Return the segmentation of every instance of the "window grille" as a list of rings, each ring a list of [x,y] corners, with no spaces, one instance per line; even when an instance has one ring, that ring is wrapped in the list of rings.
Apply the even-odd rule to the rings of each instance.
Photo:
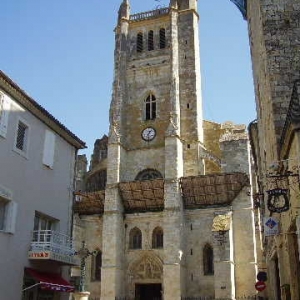
[[[142,52],[143,50],[143,35],[142,33],[138,33],[137,36],[137,52]]]
[[[163,232],[162,228],[158,227],[156,227],[153,232],[152,237],[152,248],[156,249],[159,248],[163,248]]]
[[[154,120],[156,117],[156,99],[154,95],[153,94],[149,94],[145,101],[145,119],[148,120]]]
[[[16,148],[23,151],[27,150],[25,148],[26,137],[28,128],[24,123],[20,122],[18,124],[17,134],[16,143]]]
[[[166,48],[166,39],[165,28],[161,28],[159,32],[160,42],[160,49]]]
[[[213,248],[208,244],[206,244],[203,249],[203,261],[204,275],[213,275],[214,273],[214,261]]]
[[[148,51],[154,50],[154,43],[153,36],[153,32],[151,29],[148,33]]]
[[[141,230],[136,227],[130,231],[129,239],[130,237],[130,249],[141,249],[142,247],[142,235]]]

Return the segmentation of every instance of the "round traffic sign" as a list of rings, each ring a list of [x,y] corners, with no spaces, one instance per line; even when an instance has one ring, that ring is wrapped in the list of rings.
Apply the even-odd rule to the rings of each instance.
[[[259,281],[263,281],[263,282],[267,281],[267,273],[263,271],[259,271],[261,272],[258,272],[257,276],[257,280]]]
[[[259,282],[256,282],[255,286],[256,290],[261,291],[262,291],[266,288],[266,284],[262,281],[257,281]]]

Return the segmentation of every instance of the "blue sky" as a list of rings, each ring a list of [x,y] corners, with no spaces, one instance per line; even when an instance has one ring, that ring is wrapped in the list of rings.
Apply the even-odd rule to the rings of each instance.
[[[117,19],[117,13],[121,0],[1,0],[0,9],[1,22],[0,31],[1,40],[0,55],[0,68],[24,90],[78,136],[87,143],[89,149],[83,152],[90,156],[95,140],[108,132],[108,113],[111,96],[113,72],[114,29]],[[220,123],[229,120],[237,123],[248,123],[254,119],[256,115],[247,26],[236,6],[230,0],[199,0],[198,10],[200,15],[200,48],[204,118]],[[130,0],[131,13],[146,11],[168,5],[169,0]]]

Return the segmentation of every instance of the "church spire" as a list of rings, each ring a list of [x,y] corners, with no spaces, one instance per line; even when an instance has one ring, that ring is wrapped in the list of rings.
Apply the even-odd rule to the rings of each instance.
[[[120,24],[121,20],[124,19],[129,19],[130,13],[130,5],[129,0],[123,0],[123,1],[120,6],[118,14],[118,24]]]

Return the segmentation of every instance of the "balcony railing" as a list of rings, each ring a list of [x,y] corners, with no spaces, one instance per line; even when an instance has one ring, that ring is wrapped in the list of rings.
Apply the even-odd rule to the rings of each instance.
[[[33,236],[31,244],[31,251],[41,250],[42,251],[50,251],[62,254],[69,255],[74,255],[75,251],[73,247],[73,242],[71,238],[67,235],[62,234],[58,232],[50,230],[35,230],[37,231],[33,231]]]
[[[75,253],[75,249],[73,247],[73,243],[72,239],[68,235],[62,234],[58,232],[50,230],[37,230],[33,231],[32,240],[29,252],[29,259],[50,260],[58,261],[65,264],[78,265],[77,258],[74,257]]]

